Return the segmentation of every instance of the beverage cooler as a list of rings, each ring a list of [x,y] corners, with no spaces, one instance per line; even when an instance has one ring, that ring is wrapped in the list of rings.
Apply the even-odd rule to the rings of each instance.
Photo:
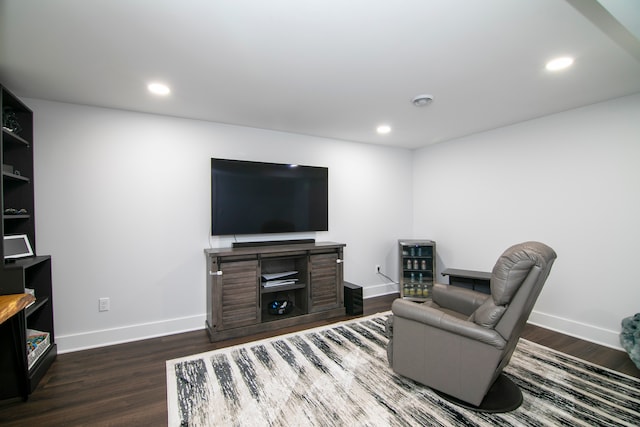
[[[399,239],[400,279],[400,288],[401,298],[419,301],[423,301],[430,298],[433,286],[435,273],[435,242],[430,240]]]

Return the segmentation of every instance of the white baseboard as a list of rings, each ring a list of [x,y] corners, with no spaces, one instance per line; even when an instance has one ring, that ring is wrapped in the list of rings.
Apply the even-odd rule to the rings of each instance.
[[[58,346],[59,354],[147,339],[151,338],[204,329],[206,314],[165,320],[116,328],[65,335],[57,335],[55,339]],[[613,331],[536,311],[530,314],[529,323],[581,339],[615,349],[624,351],[619,342],[619,331]],[[400,292],[397,283],[388,283],[363,287],[363,298],[371,298]]]
[[[204,329],[205,325],[206,315],[201,315],[171,319],[116,328],[65,335],[57,335],[55,339],[58,349],[59,354],[124,343],[197,330]]]
[[[619,331],[614,331],[605,329],[564,318],[559,317],[540,312],[534,310],[531,314],[528,321],[529,323],[567,335],[618,350],[624,351],[619,340]],[[363,298],[371,298],[399,292],[398,284],[392,283],[370,286],[363,288]]]
[[[95,348],[147,339],[203,329],[205,326],[206,314],[165,320],[115,328],[64,335],[56,335],[55,339],[58,347],[58,353],[61,354]],[[363,288],[363,298],[369,298],[399,292],[398,285],[394,283],[387,283]]]
[[[386,283],[384,284],[375,285],[371,286],[363,287],[363,299],[377,297],[393,293],[399,293],[399,285],[396,283]]]
[[[592,325],[586,324],[572,320],[544,313],[538,312],[534,310],[531,314],[528,322],[535,325],[571,336],[618,350],[625,351],[621,346],[619,339],[619,331],[614,331],[605,329]]]

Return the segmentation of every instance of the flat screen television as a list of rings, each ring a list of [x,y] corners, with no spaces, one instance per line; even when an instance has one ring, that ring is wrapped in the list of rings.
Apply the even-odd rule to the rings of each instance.
[[[215,236],[230,235],[328,231],[328,168],[320,167],[259,162],[211,158],[211,234]]]

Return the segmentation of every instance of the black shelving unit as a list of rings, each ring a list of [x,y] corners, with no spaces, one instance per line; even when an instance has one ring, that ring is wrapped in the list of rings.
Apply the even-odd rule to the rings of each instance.
[[[35,293],[36,301],[17,315],[17,322],[0,324],[0,399],[19,397],[26,399],[35,388],[57,355],[53,319],[53,300],[50,256],[35,256],[13,260],[5,260],[4,245],[0,245],[0,295],[15,294],[30,292]],[[33,168],[33,112],[7,89],[0,85],[0,102],[2,113],[2,130],[0,136],[0,163],[2,167],[0,178],[0,213],[2,217],[0,224],[0,233],[3,237],[13,235],[26,235],[35,254],[37,254],[35,228]],[[35,353],[28,348],[28,333],[41,334],[48,337]],[[10,330],[17,325],[17,330]]]

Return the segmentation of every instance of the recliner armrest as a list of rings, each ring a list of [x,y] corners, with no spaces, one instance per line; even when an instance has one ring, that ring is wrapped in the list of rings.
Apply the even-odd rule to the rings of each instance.
[[[433,288],[432,295],[432,300],[441,307],[469,316],[479,307],[483,304],[486,299],[490,297],[490,295],[464,288],[436,283]]]
[[[506,346],[506,341],[499,333],[492,329],[488,329],[469,321],[459,319],[434,308],[406,300],[396,299],[392,305],[392,311],[394,316],[418,322],[422,324],[446,331],[493,346],[498,349],[502,349]]]

